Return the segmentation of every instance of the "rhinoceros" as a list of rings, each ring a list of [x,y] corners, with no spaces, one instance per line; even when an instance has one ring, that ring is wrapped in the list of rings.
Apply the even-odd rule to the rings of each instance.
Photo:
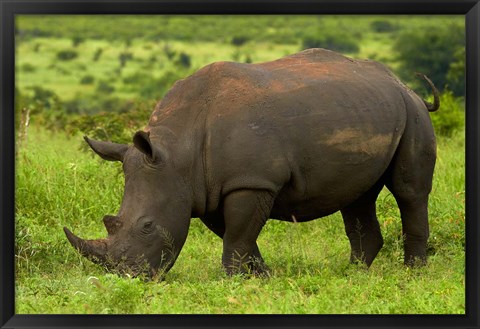
[[[350,261],[363,263],[370,266],[384,243],[376,213],[376,198],[385,185],[396,199],[400,211],[404,241],[404,261],[405,265],[425,264],[427,240],[429,236],[428,201],[436,158],[436,141],[429,113],[440,108],[438,92],[429,78],[421,74],[434,92],[433,104],[425,101],[407,87],[384,66],[374,61],[353,59],[325,49],[309,49],[274,61],[255,64],[217,62],[204,67],[185,79],[178,81],[155,107],[147,126],[133,136],[133,146],[84,138],[92,149],[105,160],[122,161],[125,178],[124,196],[117,216],[107,215],[103,219],[108,235],[105,239],[83,240],[64,227],[68,240],[82,255],[114,272],[151,277],[165,273],[171,268],[184,245],[192,218],[198,218],[223,241],[222,265],[227,273],[268,273],[268,268],[261,255],[256,240],[267,219],[295,222],[310,221],[340,211],[351,246]]]

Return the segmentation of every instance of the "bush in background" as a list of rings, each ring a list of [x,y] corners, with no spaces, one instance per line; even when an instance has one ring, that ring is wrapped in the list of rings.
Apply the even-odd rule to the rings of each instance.
[[[34,65],[27,63],[26,63],[22,65],[21,70],[21,71],[26,72],[35,72],[36,69]]]
[[[139,98],[146,100],[158,100],[163,97],[166,92],[171,88],[176,81],[188,75],[189,72],[185,70],[184,66],[180,64],[178,68],[166,70],[160,77],[154,77],[149,72],[139,71],[127,76],[123,78],[122,82],[126,85],[128,92],[133,92],[139,95]]]
[[[64,110],[63,105],[58,95],[54,92],[48,89],[46,89],[40,86],[33,86],[28,88],[28,92],[21,92],[17,89],[15,90],[16,116],[17,123],[19,113],[25,109],[28,109],[32,120],[48,129],[52,131],[57,131],[64,130],[68,121],[68,114]]]
[[[178,57],[178,58],[175,63],[178,65],[182,66],[184,68],[190,68],[191,64],[191,56],[183,52],[181,52]]]
[[[439,135],[450,136],[457,131],[464,127],[465,123],[465,108],[463,99],[455,96],[452,91],[446,90],[441,94],[440,99],[440,107],[438,111],[430,114],[430,116],[435,129],[435,133]]]
[[[381,33],[386,33],[396,31],[400,28],[396,25],[387,20],[375,20],[370,24],[371,28],[374,32]]]
[[[147,102],[139,103],[129,102],[124,104],[123,112],[103,112],[92,114],[80,115],[71,120],[66,130],[71,134],[79,132],[94,139],[106,141],[112,141],[120,143],[130,143],[135,132],[146,126],[154,104]],[[87,151],[89,146],[82,142],[82,150]]]
[[[85,38],[81,36],[77,35],[73,37],[72,38],[72,46],[76,48],[77,47],[86,40],[85,39]]]
[[[106,94],[110,94],[114,92],[115,90],[114,86],[113,86],[107,81],[104,80],[100,81],[97,87],[97,91],[100,93]]]
[[[120,53],[119,58],[120,63],[120,67],[124,67],[128,61],[133,59],[133,53],[127,51],[123,51],[125,52]]]
[[[80,83],[83,85],[90,85],[94,83],[95,79],[92,75],[86,75],[81,78]]]
[[[326,33],[312,34],[303,38],[302,43],[302,49],[315,48],[325,48],[331,50],[347,53],[355,53],[359,51],[359,47],[357,41],[354,37],[346,33],[341,32],[337,33],[331,32],[324,32]]]
[[[462,55],[462,48],[464,55],[465,41],[464,25],[458,24],[448,24],[450,25],[425,27],[421,30],[406,30],[400,34],[393,46],[394,51],[398,54],[398,58],[400,65],[398,72],[401,78],[412,83],[415,90],[420,86],[419,82],[414,80],[414,72],[419,72],[427,75],[441,91],[447,86],[457,96],[464,96],[464,58]],[[451,70],[456,70],[458,78],[454,81],[448,81],[448,75]],[[424,94],[424,90],[419,89],[419,93]]]
[[[245,35],[235,35],[237,36],[233,36],[231,40],[231,44],[235,46],[241,46],[245,44],[245,43],[249,41],[249,37]]]
[[[67,61],[75,59],[77,56],[78,58],[78,54],[76,51],[72,50],[62,50],[57,53],[57,59],[64,61]]]
[[[95,52],[93,57],[93,61],[95,62],[99,60],[103,52],[103,49],[102,48],[98,48]]]
[[[453,90],[456,95],[465,96],[465,56],[465,46],[457,49],[453,56],[454,60],[450,65],[449,70],[446,77],[448,82],[447,87]]]
[[[176,51],[172,49],[169,43],[165,43],[163,47],[163,50],[165,54],[169,60],[172,60],[176,54]]]

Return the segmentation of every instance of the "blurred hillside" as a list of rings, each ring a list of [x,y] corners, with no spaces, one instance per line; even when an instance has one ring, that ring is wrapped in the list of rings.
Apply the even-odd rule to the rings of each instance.
[[[24,108],[29,109],[33,120],[52,129],[67,129],[72,123],[87,130],[95,123],[112,117],[104,113],[116,113],[123,116],[112,127],[117,130],[119,125],[137,127],[139,123],[145,124],[154,103],[161,99],[175,81],[185,77],[207,64],[222,60],[252,63],[276,59],[306,48],[321,47],[338,51],[352,57],[373,59],[386,64],[404,81],[420,94],[429,96],[430,92],[415,76],[414,72],[421,72],[429,76],[439,88],[461,105],[464,92],[465,40],[463,16],[221,16],[116,16],[112,15],[78,16],[20,16],[16,20],[16,104],[18,116]],[[103,138],[114,138],[108,132]]]

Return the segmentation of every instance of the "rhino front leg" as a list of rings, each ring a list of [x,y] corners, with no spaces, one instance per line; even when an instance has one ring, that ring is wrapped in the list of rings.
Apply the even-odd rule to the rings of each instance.
[[[257,275],[266,274],[267,269],[259,252],[256,240],[260,232],[267,220],[273,205],[274,197],[271,192],[260,190],[240,190],[230,193],[225,199],[224,204],[225,232],[223,236],[223,248],[222,263],[228,275],[239,273],[251,273]]]
[[[225,232],[225,223],[223,213],[216,213],[216,214],[203,217],[200,218],[205,225],[214,233],[219,237],[223,239]],[[257,243],[255,241],[255,246],[252,254],[251,271],[254,273],[262,274],[266,274],[270,271],[264,260],[262,256],[258,247]]]

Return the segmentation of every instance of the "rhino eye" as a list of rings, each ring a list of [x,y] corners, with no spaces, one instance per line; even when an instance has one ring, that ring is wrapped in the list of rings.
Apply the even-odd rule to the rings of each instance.
[[[152,221],[148,221],[144,223],[141,230],[143,232],[141,233],[147,234],[152,232],[154,227],[154,225]]]

